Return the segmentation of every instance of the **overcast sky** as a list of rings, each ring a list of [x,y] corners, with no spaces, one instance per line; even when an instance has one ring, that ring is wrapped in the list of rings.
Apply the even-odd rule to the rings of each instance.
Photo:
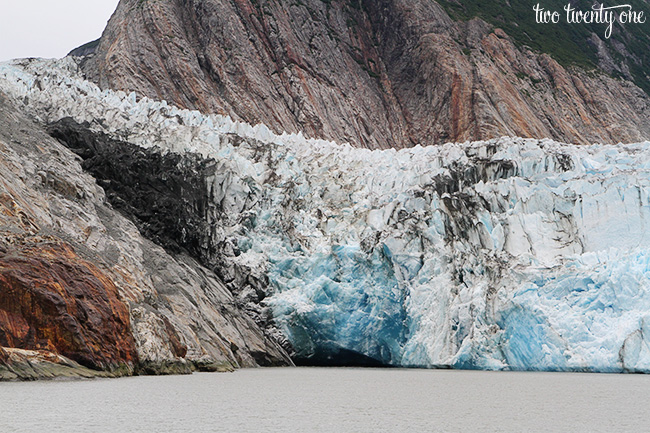
[[[16,58],[31,57],[63,57],[71,50],[85,43],[100,38],[108,20],[118,4],[118,0],[0,0],[0,61]]]

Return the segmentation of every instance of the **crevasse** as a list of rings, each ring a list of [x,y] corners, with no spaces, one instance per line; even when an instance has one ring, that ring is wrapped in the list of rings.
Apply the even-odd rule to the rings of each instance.
[[[230,259],[266,275],[270,283],[267,302],[278,325],[300,356],[333,353],[340,349],[358,353],[390,365],[497,369],[606,371],[650,371],[650,235],[645,224],[650,224],[650,143],[576,146],[545,140],[511,138],[399,150],[371,151],[290,134],[276,135],[263,125],[252,126],[217,115],[206,115],[122,92],[104,91],[81,78],[73,58],[56,61],[26,60],[0,64],[0,89],[23,104],[38,119],[47,123],[68,116],[123,139],[145,147],[157,146],[172,152],[195,152],[214,159],[221,168],[211,184],[212,195],[227,211],[220,235],[238,248]]]

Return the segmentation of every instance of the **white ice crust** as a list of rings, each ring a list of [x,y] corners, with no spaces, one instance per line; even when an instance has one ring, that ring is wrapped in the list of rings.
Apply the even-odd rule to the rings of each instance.
[[[267,273],[272,289],[267,301],[279,325],[299,352],[309,353],[319,347],[336,347],[355,351],[393,365],[499,369],[602,371],[650,371],[650,143],[578,146],[543,140],[511,138],[397,150],[373,151],[288,134],[276,135],[263,125],[251,126],[220,115],[205,115],[132,94],[101,89],[81,77],[75,59],[59,60],[23,60],[0,64],[0,90],[21,103],[37,120],[48,122],[69,116],[119,138],[146,147],[157,146],[171,152],[195,152],[215,160],[221,169],[212,186],[213,196],[230,215],[222,227],[224,239],[231,239],[242,253],[231,259]]]

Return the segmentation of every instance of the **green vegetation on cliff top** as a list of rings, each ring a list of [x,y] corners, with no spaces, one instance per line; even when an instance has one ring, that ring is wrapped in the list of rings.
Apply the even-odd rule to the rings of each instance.
[[[650,3],[646,0],[626,0],[624,4],[629,4],[637,11],[643,11],[648,20],[645,24],[616,24],[610,39],[605,39],[606,24],[567,24],[564,7],[570,0],[548,0],[530,1],[508,0],[437,0],[455,20],[467,20],[478,17],[495,26],[501,28],[519,44],[550,55],[563,65],[576,65],[588,69],[595,68],[599,61],[596,47],[590,40],[591,33],[595,33],[605,42],[615,64],[622,70],[628,69],[632,78],[646,93],[650,93]],[[538,3],[545,10],[559,11],[561,18],[559,24],[537,24],[533,7]],[[587,0],[573,0],[569,2],[578,10],[588,11],[595,2]],[[606,7],[619,5],[624,2],[603,3]],[[620,72],[614,76],[623,76]]]

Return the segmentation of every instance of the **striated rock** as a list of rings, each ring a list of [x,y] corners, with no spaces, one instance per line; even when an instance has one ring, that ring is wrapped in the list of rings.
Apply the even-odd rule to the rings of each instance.
[[[182,252],[172,255],[142,236],[135,225],[111,207],[104,192],[80,166],[79,157],[48,136],[42,128],[25,117],[17,106],[0,94],[0,259],[0,344],[22,349],[43,349],[94,368],[109,369],[122,363],[131,367],[122,373],[186,373],[196,369],[213,371],[262,365],[291,365],[289,357],[236,303],[230,292],[213,273]]]
[[[43,350],[35,351],[11,348],[4,348],[0,347],[0,381],[34,380],[67,378],[71,379],[105,377],[116,377],[129,371],[127,369],[115,370],[109,372],[90,369],[62,356],[52,352]]]
[[[229,197],[227,189],[231,173],[211,158],[206,159],[197,154],[164,153],[160,148],[145,149],[140,146],[114,139],[103,133],[91,131],[89,123],[81,124],[68,117],[48,125],[47,131],[83,159],[82,166],[103,187],[112,206],[133,221],[143,235],[173,254],[185,253],[215,272],[236,298],[235,304],[244,308],[253,319],[271,335],[277,336],[270,316],[259,305],[268,290],[268,278],[261,269],[237,262],[236,257],[242,253],[224,231],[230,219],[235,220],[240,218],[238,211],[251,209],[255,201],[253,192],[244,188],[234,192],[242,197]],[[182,353],[183,349],[169,321],[164,319],[165,328],[171,330],[170,341],[175,342],[174,351]],[[275,363],[262,352],[252,354],[263,365]],[[243,227],[253,223],[243,221]],[[234,353],[239,349],[233,343]],[[287,343],[281,336],[278,341]]]
[[[497,1],[487,6],[482,0],[435,0],[455,19],[466,21],[478,17],[497,27],[501,27],[519,45],[525,45],[551,55],[563,65],[580,65],[585,68],[592,69],[598,67],[614,77],[623,77],[634,82],[647,93],[650,92],[648,80],[650,56],[645,48],[649,35],[647,26],[635,24],[614,22],[611,34],[605,37],[605,25],[589,22],[566,22],[563,17],[558,24],[539,24],[532,10],[533,4],[523,2]],[[648,5],[646,0],[627,0],[626,5],[635,11],[648,15]],[[546,10],[562,11],[567,4],[565,0],[546,0],[541,6]],[[591,9],[594,4],[592,0],[571,0],[571,6],[576,10],[585,11]]]
[[[80,258],[69,245],[48,239],[12,237],[8,239],[13,243],[0,260],[0,285],[3,289],[0,293],[0,346],[35,350],[53,350],[87,367],[102,370],[112,370],[123,367],[132,370],[138,359],[130,326],[128,307],[119,299],[118,290],[111,280],[94,265]],[[6,202],[0,196],[0,206],[6,206]]]
[[[125,90],[207,112],[225,113],[253,124],[261,122],[278,131],[298,132],[375,149],[498,137],[503,135],[554,139],[574,143],[637,141],[650,137],[650,100],[645,93],[631,82],[610,77],[602,73],[563,67],[550,57],[516,45],[507,34],[477,19],[467,22],[454,22],[434,0],[326,1],[175,0],[166,2],[122,0],[108,25],[93,56],[88,57],[84,66],[87,76],[104,87]]]

